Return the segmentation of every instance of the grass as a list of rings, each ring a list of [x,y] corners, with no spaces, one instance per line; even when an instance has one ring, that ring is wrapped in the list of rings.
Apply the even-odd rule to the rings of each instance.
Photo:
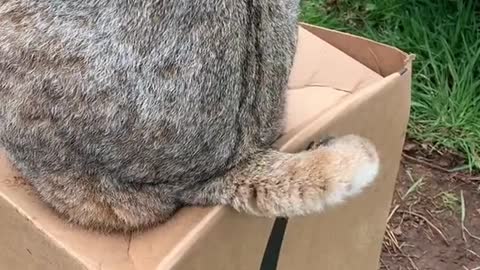
[[[461,152],[467,157],[469,169],[480,170],[480,1],[472,0],[302,0],[302,21],[363,36],[381,42],[395,46],[409,53],[415,54],[412,102],[412,109],[408,133],[409,137],[431,144],[435,147],[445,148]]]

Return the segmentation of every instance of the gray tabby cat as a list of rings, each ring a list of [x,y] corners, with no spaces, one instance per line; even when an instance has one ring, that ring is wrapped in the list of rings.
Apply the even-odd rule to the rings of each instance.
[[[320,212],[325,205],[333,205],[359,192],[376,177],[380,165],[374,146],[365,139],[351,135],[332,139],[315,150],[293,154],[274,151],[271,146],[281,133],[286,87],[296,47],[298,0],[0,0],[0,142],[12,163],[35,189],[41,199],[67,220],[87,228],[109,231],[143,229],[167,220],[181,206],[229,205],[239,211],[266,217],[307,215]]]

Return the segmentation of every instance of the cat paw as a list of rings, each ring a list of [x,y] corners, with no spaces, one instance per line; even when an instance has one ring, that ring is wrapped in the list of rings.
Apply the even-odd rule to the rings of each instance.
[[[380,167],[378,154],[374,145],[367,139],[354,135],[349,135],[330,140],[324,147],[330,148],[333,155],[333,169],[330,173],[331,176],[329,192],[326,198],[326,204],[333,205],[341,203],[347,199],[361,193],[365,188],[373,183],[379,172]]]

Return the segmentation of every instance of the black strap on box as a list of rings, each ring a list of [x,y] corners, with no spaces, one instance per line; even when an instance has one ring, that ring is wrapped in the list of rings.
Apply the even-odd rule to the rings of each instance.
[[[260,268],[260,270],[276,270],[282,245],[283,240],[288,221],[288,218],[276,218],[273,226],[271,232],[264,254]]]

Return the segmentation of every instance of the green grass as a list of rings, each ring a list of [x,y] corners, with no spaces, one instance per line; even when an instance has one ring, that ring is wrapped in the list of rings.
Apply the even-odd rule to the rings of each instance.
[[[310,0],[303,0],[301,20],[310,23],[359,35],[384,43],[395,46],[409,53],[415,54],[412,103],[412,110],[408,133],[411,138],[430,143],[437,147],[452,149],[463,153],[467,157],[469,169],[480,169],[480,1],[474,0]]]

